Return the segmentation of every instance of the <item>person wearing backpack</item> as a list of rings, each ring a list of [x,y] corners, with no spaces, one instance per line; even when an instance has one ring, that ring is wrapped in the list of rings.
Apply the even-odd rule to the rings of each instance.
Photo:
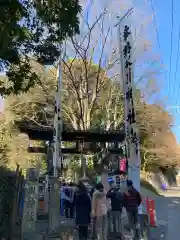
[[[121,193],[120,188],[117,187],[117,185],[113,185],[111,189],[107,192],[107,199],[108,197],[111,201],[111,212],[113,227],[113,235],[117,235],[121,234],[122,227],[121,226],[121,218],[122,210],[124,203],[124,195],[125,194]]]
[[[127,180],[127,190],[124,195],[124,205],[126,209],[129,223],[130,228],[135,234],[138,222],[138,208],[140,205],[142,201],[142,199],[140,193],[134,188],[132,180]]]

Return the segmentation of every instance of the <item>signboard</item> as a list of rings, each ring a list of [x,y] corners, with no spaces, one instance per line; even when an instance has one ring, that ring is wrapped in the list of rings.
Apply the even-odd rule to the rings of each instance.
[[[121,172],[122,172],[126,173],[127,169],[126,165],[127,167],[127,160],[124,158],[119,160],[120,162],[119,166],[121,167],[119,168]]]

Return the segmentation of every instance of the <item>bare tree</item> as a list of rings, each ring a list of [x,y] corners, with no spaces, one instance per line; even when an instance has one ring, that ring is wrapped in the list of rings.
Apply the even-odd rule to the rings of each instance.
[[[104,104],[101,100],[106,91],[108,84],[109,86],[116,76],[116,74],[110,72],[118,61],[116,54],[117,52],[113,51],[111,56],[106,59],[105,52],[111,30],[110,28],[105,34],[104,29],[104,17],[107,13],[105,9],[95,20],[91,26],[87,21],[86,23],[88,30],[85,36],[80,40],[77,38],[72,38],[71,43],[75,52],[74,58],[67,62],[64,59],[63,64],[63,84],[65,89],[68,89],[68,95],[64,97],[64,102],[63,106],[64,112],[70,120],[74,128],[77,129],[86,130],[91,128],[91,124],[96,111],[100,107]],[[93,38],[93,32],[97,25],[101,27],[100,28],[99,36],[95,41]],[[95,61],[95,58],[98,50],[98,57],[97,61]],[[75,106],[72,102],[76,99]],[[92,42],[92,38],[95,43],[93,46]],[[97,46],[100,48],[97,50]],[[95,64],[92,62],[97,62]]]

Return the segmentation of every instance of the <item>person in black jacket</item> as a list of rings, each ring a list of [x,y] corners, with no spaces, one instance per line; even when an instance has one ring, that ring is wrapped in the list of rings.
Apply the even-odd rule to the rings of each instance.
[[[113,234],[117,235],[121,234],[121,216],[122,210],[124,203],[124,194],[120,192],[120,189],[115,185],[114,184],[110,190],[109,190],[106,197],[111,199],[111,210],[113,226]]]
[[[64,190],[64,202],[65,214],[66,218],[70,218],[70,208],[71,204],[70,199],[70,195],[69,186],[67,186]]]
[[[74,183],[72,182],[70,182],[69,185],[68,190],[69,188],[69,218],[72,219],[74,218],[74,196],[76,188]]]
[[[90,196],[87,190],[87,189],[82,182],[81,180],[77,186],[77,191],[75,192],[74,199],[74,204],[76,213],[75,220],[76,224],[78,228],[79,238],[81,240],[87,240],[88,238],[88,228],[90,223],[91,217],[91,201]]]

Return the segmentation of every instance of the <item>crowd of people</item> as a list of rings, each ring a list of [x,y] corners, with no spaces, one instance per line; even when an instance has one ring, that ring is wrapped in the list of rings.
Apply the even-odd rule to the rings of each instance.
[[[65,215],[66,218],[75,219],[79,235],[79,239],[88,239],[90,225],[91,229],[92,238],[105,240],[110,232],[113,232],[113,236],[121,234],[121,216],[123,207],[126,209],[129,223],[129,231],[135,232],[138,221],[138,208],[141,203],[141,196],[139,192],[135,189],[131,180],[127,180],[127,189],[124,193],[117,185],[113,183],[110,188],[108,192],[105,191],[102,183],[97,183],[94,187],[90,186],[86,186],[81,180],[77,185],[72,183],[67,184],[62,182],[60,197],[61,195],[61,215]],[[112,220],[113,231],[111,231],[111,226],[107,223],[109,223],[108,218],[111,218]],[[108,206],[109,202],[111,207]]]

